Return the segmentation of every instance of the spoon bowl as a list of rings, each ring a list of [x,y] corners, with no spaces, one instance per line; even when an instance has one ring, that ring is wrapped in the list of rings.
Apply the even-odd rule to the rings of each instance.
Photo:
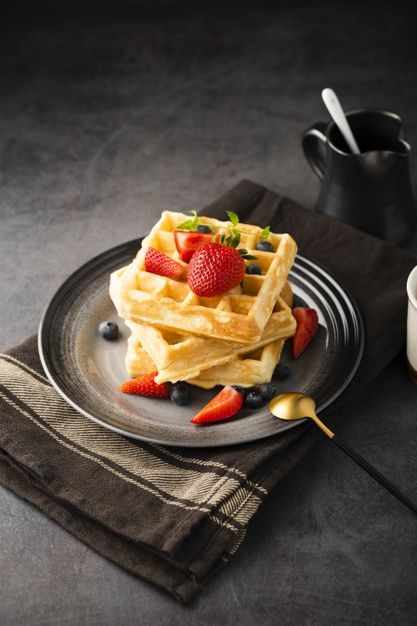
[[[327,428],[316,415],[316,401],[310,396],[296,392],[288,392],[277,396],[272,399],[269,404],[269,409],[272,414],[280,419],[288,421],[309,418],[313,420],[330,438],[334,438],[334,433]]]
[[[272,399],[269,404],[269,409],[273,415],[281,419],[289,421],[302,419],[308,417],[312,417],[316,415],[316,404],[313,398],[305,394],[293,392],[281,394]]]

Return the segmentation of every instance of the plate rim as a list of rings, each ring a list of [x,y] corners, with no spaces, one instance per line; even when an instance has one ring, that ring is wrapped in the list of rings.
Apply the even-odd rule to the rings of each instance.
[[[48,328],[46,321],[47,317],[61,293],[67,291],[67,285],[85,271],[90,265],[94,266],[104,256],[117,256],[117,252],[139,246],[143,238],[142,236],[109,248],[90,258],[68,275],[53,294],[45,308],[40,319],[37,340],[39,356],[45,374],[52,386],[63,399],[75,410],[87,418],[109,430],[138,441],[170,447],[199,448],[222,447],[242,445],[278,435],[288,430],[304,423],[307,419],[302,419],[298,421],[285,423],[278,432],[262,434],[251,439],[243,441],[219,443],[209,443],[199,442],[195,445],[191,442],[169,443],[143,435],[139,435],[112,425],[97,417],[71,399],[56,381],[48,366],[47,359],[43,349],[43,340]],[[365,344],[365,327],[361,313],[355,300],[350,293],[323,264],[297,253],[297,258],[303,262],[317,267],[329,278],[338,291],[343,293],[353,310],[358,327],[358,335],[359,341],[357,355],[349,373],[341,385],[318,407],[317,412],[319,413],[332,404],[347,388],[356,374],[363,357]]]
[[[322,402],[316,410],[318,414],[328,407],[338,398],[339,398],[349,385],[356,374],[358,370],[363,357],[365,346],[365,326],[361,312],[355,300],[348,289],[341,283],[335,277],[323,264],[315,260],[314,261],[303,255],[297,253],[296,257],[307,263],[319,267],[332,281],[337,288],[344,293],[353,309],[355,314],[358,325],[359,344],[358,353],[353,366],[349,374],[343,383],[338,387],[337,391],[330,395],[328,399],[324,402]]]

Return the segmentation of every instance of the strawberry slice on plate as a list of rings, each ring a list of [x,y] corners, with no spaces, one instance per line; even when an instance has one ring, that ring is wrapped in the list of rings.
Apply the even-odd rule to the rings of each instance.
[[[207,404],[195,415],[191,421],[191,423],[198,425],[208,424],[226,420],[237,414],[243,404],[243,396],[236,390],[230,386],[226,386]]]
[[[175,245],[182,261],[189,262],[195,251],[204,244],[211,242],[214,237],[215,242],[220,240],[220,236],[212,233],[208,233],[184,230],[174,230]]]
[[[124,393],[135,395],[139,395],[152,398],[165,398],[169,397],[169,392],[168,388],[164,383],[158,384],[153,380],[158,373],[159,372],[155,371],[138,377],[122,383],[119,387],[119,390]]]
[[[181,278],[184,272],[184,268],[176,261],[160,251],[152,247],[149,247],[145,256],[145,271],[178,280]]]
[[[306,348],[317,333],[318,327],[318,315],[315,309],[304,307],[295,307],[292,311],[297,323],[296,331],[293,337],[292,350],[292,356],[297,359]]]

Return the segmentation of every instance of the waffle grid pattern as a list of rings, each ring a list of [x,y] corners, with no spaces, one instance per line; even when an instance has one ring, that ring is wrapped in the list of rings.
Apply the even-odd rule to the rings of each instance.
[[[257,349],[247,353],[232,357],[228,362],[203,369],[194,377],[195,371],[185,375],[188,383],[207,389],[213,388],[217,385],[239,385],[243,387],[249,387],[267,382],[271,379],[274,370],[279,360],[285,339],[280,339],[269,343]],[[156,365],[135,335],[131,335],[128,340],[128,347],[125,362],[128,373],[132,378],[155,371]],[[155,378],[156,382],[163,382],[167,380],[174,382],[184,379],[180,377],[169,378],[165,375],[161,381],[159,377]]]
[[[174,229],[188,217],[183,214],[164,212],[158,222],[143,241],[142,246],[135,258],[129,265],[112,273],[110,283],[110,294],[120,317],[124,319],[131,332],[125,360],[126,369],[131,377],[157,370],[156,383],[184,380],[201,387],[210,388],[216,385],[237,384],[248,387],[269,381],[280,356],[286,338],[294,335],[296,324],[291,312],[292,294],[287,278],[296,253],[296,244],[290,236],[271,233],[268,239],[276,249],[274,253],[256,250],[256,243],[260,240],[261,228],[245,224],[239,225],[242,246],[257,258],[256,262],[263,268],[263,275],[246,275],[241,284],[223,296],[215,298],[200,298],[192,293],[187,283],[166,278],[146,271],[144,261],[147,249],[151,246],[181,263],[175,244]],[[231,223],[200,217],[200,223],[209,225],[214,233],[229,234]]]
[[[271,233],[269,240],[276,248],[275,252],[267,252],[255,250],[256,244],[260,239],[262,228],[241,224],[241,247],[257,258],[256,263],[260,265],[264,271],[264,275],[245,275],[242,285],[229,293],[215,298],[200,298],[191,291],[187,283],[156,275],[145,271],[144,261],[147,248],[151,246],[179,261],[179,256],[175,246],[173,231],[187,216],[180,213],[164,212],[161,218],[144,240],[141,248],[132,263],[129,272],[124,272],[121,288],[124,292],[122,317],[138,322],[148,322],[164,328],[178,330],[212,338],[243,343],[250,343],[259,339],[271,314],[277,298],[283,288],[296,253],[296,245],[293,239],[287,234],[280,235]],[[221,234],[230,232],[231,223],[202,218],[200,222],[209,224],[214,231]]]

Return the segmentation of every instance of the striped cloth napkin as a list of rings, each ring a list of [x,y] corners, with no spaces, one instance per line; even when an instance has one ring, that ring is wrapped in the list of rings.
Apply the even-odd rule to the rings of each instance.
[[[190,601],[213,574],[231,558],[242,542],[248,523],[272,488],[297,464],[319,435],[306,424],[266,440],[224,449],[175,449],[131,440],[101,427],[76,412],[55,392],[44,375],[37,351],[36,337],[32,337],[22,344],[0,356],[0,480],[3,485],[37,506],[78,538],[117,564],[165,589],[180,601]],[[357,302],[364,318],[367,339],[364,357],[358,373],[336,407],[340,417],[342,404],[361,392],[388,364],[401,348],[404,342],[406,305],[405,280],[416,260],[394,247],[366,235],[342,223],[306,210],[291,201],[248,181],[243,181],[201,213],[222,219],[225,209],[238,212],[242,222],[270,224],[272,230],[291,233],[298,242],[300,253],[321,263],[347,287]]]

